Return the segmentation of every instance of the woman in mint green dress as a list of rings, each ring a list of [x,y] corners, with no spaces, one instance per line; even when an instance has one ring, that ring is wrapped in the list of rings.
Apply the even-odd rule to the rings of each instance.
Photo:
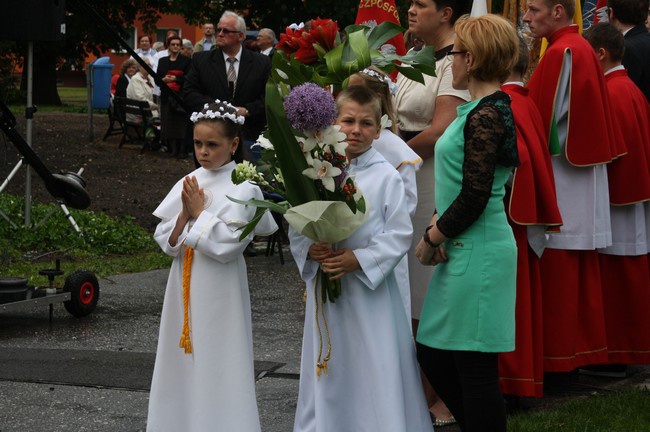
[[[436,212],[416,249],[416,255],[423,265],[437,265],[427,292],[417,335],[418,361],[435,389],[448,406],[463,431],[506,431],[505,409],[498,382],[498,352],[514,351],[515,329],[516,244],[504,210],[504,186],[513,168],[519,164],[514,124],[508,96],[500,90],[500,85],[507,77],[517,58],[518,40],[514,27],[504,18],[492,14],[479,17],[462,17],[455,25],[456,39],[453,50],[447,55],[452,56],[453,86],[458,89],[468,89],[472,100],[458,107],[458,115],[438,141],[435,151],[435,190]]]

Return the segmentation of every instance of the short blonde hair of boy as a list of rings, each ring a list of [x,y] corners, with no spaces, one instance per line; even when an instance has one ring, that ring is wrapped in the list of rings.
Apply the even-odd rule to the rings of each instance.
[[[469,70],[470,76],[482,81],[489,81],[496,80],[504,82],[517,62],[519,49],[519,42],[516,30],[510,22],[501,16],[493,14],[487,14],[477,17],[470,17],[466,15],[460,18],[455,25],[456,41],[459,49],[468,51],[472,55],[473,63]]]
[[[337,113],[340,113],[342,107],[345,103],[354,102],[361,106],[369,105],[373,111],[374,116],[377,127],[380,127],[381,122],[382,110],[381,102],[379,96],[371,89],[365,86],[355,85],[356,86],[351,86],[341,91],[337,97],[336,100]]]

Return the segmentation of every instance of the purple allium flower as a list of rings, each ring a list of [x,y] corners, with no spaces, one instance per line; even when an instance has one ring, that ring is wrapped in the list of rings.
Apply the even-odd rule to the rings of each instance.
[[[289,95],[285,98],[284,105],[288,120],[294,129],[306,131],[316,131],[332,124],[336,117],[336,108],[335,101],[331,93],[314,83],[306,83],[292,89]]]

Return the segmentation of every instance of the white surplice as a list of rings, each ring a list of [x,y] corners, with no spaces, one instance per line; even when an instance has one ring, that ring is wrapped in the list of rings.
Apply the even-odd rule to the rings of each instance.
[[[168,241],[181,207],[180,195],[182,179],[176,184],[153,214],[161,219],[154,236],[165,253],[174,257],[165,294],[157,352],[149,403],[147,432],[205,431],[240,432],[259,432],[260,428],[255,392],[250,301],[245,262],[242,253],[254,234],[268,235],[278,229],[269,212],[264,216],[254,232],[240,243],[238,228],[253,218],[256,208],[231,202],[227,196],[241,200],[262,199],[262,193],[258,187],[247,182],[239,185],[231,183],[231,173],[236,163],[231,162],[215,170],[198,169],[192,172],[205,192],[205,209],[193,223],[186,226],[175,247],[170,246]],[[179,346],[184,317],[182,288],[183,256],[186,245],[194,248],[190,286],[189,318],[193,353],[187,355]]]
[[[354,252],[361,268],[342,278],[342,293],[335,303],[321,304],[320,295],[314,296],[315,279],[319,263],[308,259],[308,248],[314,242],[290,230],[291,250],[300,272],[307,285],[307,295],[302,353],[299,396],[294,427],[294,432],[432,432],[432,426],[422,388],[410,326],[393,270],[410,246],[412,230],[402,182],[398,172],[373,148],[351,161],[350,171],[368,204],[368,220],[350,237],[336,245],[337,249],[348,248]],[[316,322],[315,303],[317,299],[327,322],[332,350],[327,372],[318,377],[316,371],[320,337]],[[321,333],[323,340],[323,356],[327,350],[327,336],[321,319]]]
[[[398,136],[388,129],[382,129],[379,138],[373,141],[372,147],[378,151],[398,172],[403,182],[407,205],[410,217],[414,216],[417,206],[418,198],[418,194],[416,182],[416,173],[422,164],[422,159]],[[394,269],[395,276],[401,292],[409,321],[411,320],[411,295],[408,260],[405,255]]]

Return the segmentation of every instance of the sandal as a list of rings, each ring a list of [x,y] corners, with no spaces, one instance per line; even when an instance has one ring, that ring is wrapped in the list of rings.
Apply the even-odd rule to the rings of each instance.
[[[448,426],[454,424],[456,424],[456,420],[453,416],[448,419],[442,419],[434,418],[433,421],[433,426],[436,427],[441,427]]]

